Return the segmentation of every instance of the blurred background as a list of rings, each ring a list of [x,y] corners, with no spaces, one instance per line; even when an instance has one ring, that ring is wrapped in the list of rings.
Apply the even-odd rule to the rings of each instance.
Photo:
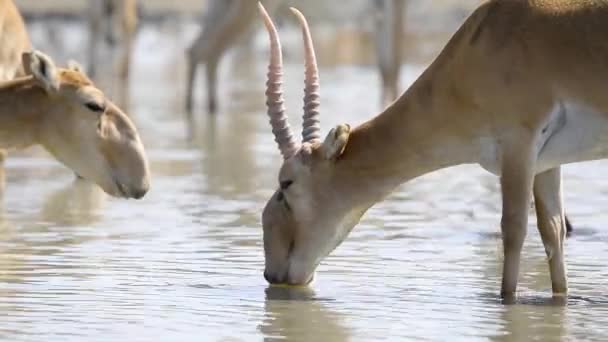
[[[111,199],[97,187],[80,180],[40,148],[8,153],[6,164],[6,187],[0,209],[0,339],[10,341],[104,341],[127,337],[131,340],[287,341],[352,341],[385,339],[438,340],[601,340],[608,334],[607,253],[608,164],[597,162],[569,165],[564,169],[566,209],[576,228],[567,245],[571,298],[567,307],[550,306],[550,283],[543,249],[531,215],[520,280],[521,304],[503,307],[498,299],[502,255],[499,228],[501,203],[497,179],[477,166],[467,165],[442,170],[405,184],[386,200],[371,209],[345,242],[320,265],[315,282],[309,290],[269,289],[262,276],[264,262],[260,216],[264,204],[276,187],[280,159],[263,105],[269,42],[251,0],[147,0],[133,2],[135,10],[122,6],[132,1],[72,0],[14,0],[25,19],[32,45],[53,57],[59,66],[71,59],[80,62],[102,90],[130,114],[143,139],[152,169],[152,188],[142,201]],[[285,64],[284,93],[291,125],[298,131],[302,116],[303,60],[301,34],[287,7],[296,5],[309,19],[320,67],[322,134],[338,123],[358,124],[380,113],[386,104],[382,68],[389,70],[400,94],[420,75],[480,0],[333,1],[293,0],[267,2],[282,39]],[[213,41],[222,26],[241,33]],[[399,20],[398,29],[384,25]]]

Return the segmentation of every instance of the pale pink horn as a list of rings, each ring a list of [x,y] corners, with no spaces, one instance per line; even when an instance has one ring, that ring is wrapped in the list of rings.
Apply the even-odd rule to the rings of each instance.
[[[282,55],[280,41],[275,27],[270,17],[262,4],[258,1],[258,7],[261,14],[270,39],[270,62],[267,77],[266,101],[267,111],[274,136],[283,157],[287,159],[294,155],[297,151],[299,147],[295,141],[285,113],[284,101],[282,95]]]
[[[295,8],[291,7],[290,10],[295,14],[299,21],[302,31],[305,53],[305,77],[303,127],[302,132],[303,142],[315,143],[320,141],[321,137],[320,130],[320,117],[319,110],[320,104],[319,87],[319,77],[314,47],[308,25],[306,19],[302,13]]]

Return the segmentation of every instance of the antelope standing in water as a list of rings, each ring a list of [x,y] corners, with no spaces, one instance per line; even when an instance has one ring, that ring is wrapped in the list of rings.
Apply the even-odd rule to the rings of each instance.
[[[209,6],[204,17],[204,28],[188,50],[187,57],[186,111],[191,115],[193,108],[193,98],[194,84],[198,65],[204,61],[207,92],[207,109],[209,113],[216,113],[218,104],[217,95],[217,73],[220,61],[225,52],[249,31],[256,15],[256,2],[249,0],[208,0]],[[382,105],[384,106],[396,99],[398,94],[399,73],[401,61],[401,35],[403,23],[404,0],[375,0],[375,43],[377,62],[380,74],[382,86]],[[263,2],[267,10],[272,14],[284,0],[264,0]]]
[[[398,98],[399,92],[400,71],[402,62],[402,41],[406,0],[374,0],[375,12],[375,44],[377,64],[379,71],[381,86],[381,104],[383,108]],[[567,214],[565,216],[567,231],[567,236],[571,235],[573,229]]]
[[[113,94],[119,97],[120,104],[126,104],[131,58],[138,22],[138,0],[96,0],[90,2],[88,14],[89,29],[88,68],[88,76],[97,81],[100,74],[98,69],[103,59],[100,54],[108,51],[112,52],[111,73],[119,82],[120,86]]]
[[[57,68],[49,57],[38,51],[22,53],[22,65],[25,76],[4,82],[0,82],[0,149],[21,148],[40,144],[57,159],[81,177],[97,184],[110,196],[141,199],[149,189],[150,178],[147,158],[136,128],[127,115],[111,102],[81,71],[74,68],[67,69]]]
[[[271,127],[283,159],[278,178],[279,187],[263,209],[265,265],[264,277],[271,283],[306,284],[312,280],[317,265],[343,241],[369,208],[383,199],[402,183],[436,170],[459,164],[476,163],[500,177],[502,200],[501,227],[504,253],[501,296],[509,301],[515,298],[521,253],[527,230],[529,208],[533,195],[540,234],[548,259],[553,294],[557,297],[566,296],[568,287],[564,254],[566,228],[562,199],[561,164],[608,158],[608,101],[605,93],[608,88],[608,44],[604,43],[608,25],[608,2],[599,0],[490,0],[478,7],[460,27],[434,61],[400,97],[377,116],[356,127],[345,124],[336,125],[321,141],[319,118],[318,76],[312,43],[304,17],[294,9],[302,24],[306,49],[306,71],[302,142],[296,142],[286,117],[282,96],[282,64],[279,37],[268,14],[260,7],[270,39],[271,52],[266,95]]]
[[[187,73],[186,96],[185,104],[187,113],[191,115],[193,108],[193,90],[198,66],[204,62],[207,93],[207,112],[214,114],[217,110],[217,74],[220,62],[225,52],[248,32],[254,22],[256,11],[256,1],[246,0],[208,0],[208,8],[203,18],[204,26],[201,32],[187,51]],[[269,10],[273,10],[280,4],[281,0],[263,0]]]
[[[403,20],[404,14],[405,0],[374,0],[375,12],[375,42],[376,56],[381,82],[381,101],[382,107],[386,107],[399,96],[399,82],[400,70],[402,59]]]

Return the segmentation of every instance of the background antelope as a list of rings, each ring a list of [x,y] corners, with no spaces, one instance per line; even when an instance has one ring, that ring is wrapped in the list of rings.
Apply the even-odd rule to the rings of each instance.
[[[56,68],[52,60],[41,52],[35,51],[22,54],[22,65],[26,76],[0,83],[0,149],[21,148],[40,144],[58,160],[74,171],[79,176],[97,184],[107,193],[115,197],[134,198],[142,198],[148,190],[150,181],[147,158],[136,128],[127,115],[116,106],[77,68],[64,69]]]
[[[186,110],[190,115],[193,109],[193,97],[194,85],[198,66],[204,62],[207,96],[207,112],[216,113],[218,104],[217,93],[217,74],[220,62],[224,54],[236,43],[250,32],[257,13],[255,1],[241,0],[209,0],[207,9],[203,19],[203,29],[188,50],[187,55],[188,62],[186,92]],[[399,91],[399,76],[402,59],[402,38],[405,0],[375,0],[373,9],[375,50],[381,83],[381,105],[385,106],[397,98]],[[261,2],[271,14],[278,11],[279,7],[287,2],[280,0],[265,0]]]
[[[369,208],[383,199],[402,183],[433,171],[454,165],[476,163],[500,177],[502,197],[502,215],[501,226],[504,254],[501,296],[513,299],[517,285],[521,250],[527,230],[528,213],[533,193],[539,230],[547,254],[554,297],[567,294],[567,283],[564,250],[566,227],[562,201],[560,164],[605,158],[608,152],[603,138],[608,120],[608,107],[604,93],[608,71],[603,59],[608,58],[608,48],[601,44],[608,20],[608,3],[601,1],[542,2],[492,0],[481,5],[462,25],[439,55],[406,92],[380,114],[357,127],[341,124],[331,129],[325,139],[321,140],[319,121],[318,75],[312,43],[304,17],[294,9],[302,25],[306,50],[306,71],[302,143],[297,143],[286,119],[282,96],[282,62],[279,38],[270,18],[260,4],[260,10],[270,37],[271,52],[266,95],[271,127],[284,161],[278,175],[279,187],[267,203],[262,215],[264,233],[265,267],[264,276],[271,283],[308,284],[319,262],[341,243]]]
[[[31,44],[24,21],[19,11],[12,0],[2,0],[0,3],[0,81],[5,81],[13,78],[18,75],[24,75],[21,60],[21,54],[31,48]],[[0,150],[0,189],[5,185],[4,163],[7,153],[5,150]]]
[[[193,89],[198,66],[204,61],[205,67],[205,75],[207,91],[207,109],[209,113],[215,113],[217,109],[217,73],[220,61],[225,52],[250,30],[256,14],[256,2],[239,0],[209,0],[207,9],[203,18],[203,29],[187,51],[186,112],[191,114],[193,107]],[[264,2],[270,11],[276,9],[281,2],[280,0],[266,0]]]
[[[31,48],[31,44],[24,21],[19,11],[12,0],[2,0],[0,3],[0,81],[8,80],[13,78],[17,75],[23,75],[21,59],[21,54]]]
[[[375,12],[375,35],[374,40],[381,84],[381,104],[383,108],[399,97],[399,79],[402,61],[403,20],[404,14],[405,0],[374,0]]]
[[[111,71],[102,70],[105,76],[111,75],[106,88],[112,91],[112,96],[117,98],[121,106],[126,106],[128,97],[130,64],[138,23],[138,0],[97,0],[89,2],[88,9],[89,36],[88,59],[88,75],[97,82],[104,81],[99,78],[102,73],[98,70],[102,60],[106,59],[113,60],[109,65]],[[118,87],[113,86],[118,80]]]

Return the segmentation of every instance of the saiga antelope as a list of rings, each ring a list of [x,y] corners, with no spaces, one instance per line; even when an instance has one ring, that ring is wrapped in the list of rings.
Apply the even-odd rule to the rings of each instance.
[[[297,142],[287,121],[282,96],[282,64],[279,37],[268,14],[260,7],[270,39],[271,52],[266,95],[271,127],[283,159],[278,176],[278,188],[266,204],[262,216],[265,262],[264,276],[271,283],[308,284],[312,279],[317,265],[342,242],[368,209],[386,197],[400,184],[435,170],[466,163],[476,163],[500,177],[502,200],[501,228],[504,252],[501,296],[507,300],[515,298],[521,253],[527,229],[529,209],[533,195],[540,233],[548,259],[553,295],[559,297],[566,295],[568,286],[564,257],[565,221],[562,203],[561,164],[606,158],[608,154],[608,96],[608,44],[604,41],[608,28],[608,2],[600,0],[489,0],[477,8],[455,33],[435,60],[401,96],[378,115],[357,127],[342,123],[331,129],[323,141],[320,136],[318,75],[312,43],[304,17],[294,9],[303,27],[306,56],[305,88],[302,142]]]
[[[400,71],[402,62],[402,41],[404,17],[405,0],[374,0],[375,12],[375,50],[381,85],[381,104],[383,108],[398,98],[399,92]],[[567,215],[565,217],[568,237],[573,230],[571,223]]]
[[[31,48],[31,44],[23,18],[12,0],[0,0],[0,81],[12,80],[15,76],[24,74],[21,61],[21,54]],[[5,180],[3,167],[3,163],[7,154],[5,150],[0,150],[0,189],[4,187]]]
[[[209,113],[216,113],[218,104],[217,95],[217,74],[221,58],[228,49],[244,36],[251,26],[256,14],[256,2],[249,0],[208,0],[209,5],[203,20],[204,24],[203,29],[187,51],[187,73],[186,96],[185,104],[187,113],[191,114],[193,109],[193,98],[194,84],[198,66],[204,61],[207,93],[207,109]],[[381,102],[384,107],[397,98],[398,92],[399,73],[401,61],[401,35],[403,23],[404,5],[405,0],[375,0],[375,45],[377,61],[381,82]],[[267,10],[272,14],[283,1],[279,0],[263,1]]]
[[[402,62],[402,49],[403,23],[405,0],[375,0],[374,5],[376,13],[374,17],[375,27],[375,33],[374,40],[381,84],[381,101],[382,107],[386,107],[399,96],[399,83],[400,69]]]
[[[81,177],[97,184],[110,196],[141,199],[149,189],[150,178],[147,158],[136,128],[127,115],[111,102],[90,80],[86,75],[76,68],[65,69],[57,68],[49,57],[38,51],[22,53],[22,65],[25,75],[9,81],[0,82],[0,149],[21,148],[40,144],[57,159]]]
[[[22,53],[31,49],[31,45],[28,33],[22,16],[12,0],[0,0],[0,81],[10,80],[18,75],[23,75],[21,56]]]
[[[254,21],[256,10],[256,1],[246,0],[208,0],[208,7],[203,19],[204,26],[201,32],[187,51],[187,72],[186,95],[185,104],[187,113],[191,116],[193,108],[193,100],[194,83],[199,65],[204,62],[207,93],[207,111],[212,114],[217,111],[217,73],[221,59],[226,51],[247,33]],[[281,0],[263,0],[271,12],[280,4]]]
[[[138,0],[95,0],[90,2],[88,10],[89,35],[88,62],[88,74],[92,79],[97,80],[99,73],[98,69],[101,64],[100,53],[109,50],[113,52],[111,67],[120,84],[119,90],[113,93],[121,98],[119,102],[125,103],[127,94],[131,59],[138,22]]]

